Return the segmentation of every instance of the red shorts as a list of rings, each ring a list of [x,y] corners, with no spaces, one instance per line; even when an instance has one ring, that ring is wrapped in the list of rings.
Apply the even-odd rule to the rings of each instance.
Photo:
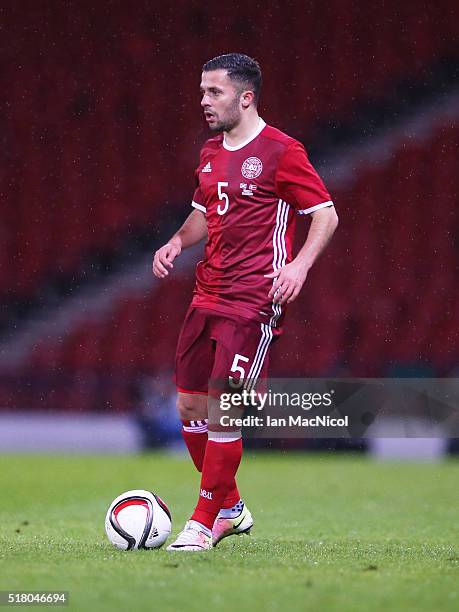
[[[176,355],[175,376],[178,391],[186,393],[198,393],[207,394],[209,389],[209,378],[213,381],[226,381],[232,389],[245,388],[250,391],[259,379],[266,378],[268,366],[268,350],[280,333],[279,329],[235,315],[224,314],[204,308],[189,306],[179,337]]]

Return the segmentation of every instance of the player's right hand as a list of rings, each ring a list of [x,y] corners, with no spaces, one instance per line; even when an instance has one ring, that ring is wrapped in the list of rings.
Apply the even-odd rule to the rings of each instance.
[[[167,268],[171,269],[174,267],[172,261],[181,253],[181,249],[179,245],[175,243],[174,244],[168,243],[156,251],[153,261],[152,268],[154,275],[159,278],[165,278],[169,273]]]

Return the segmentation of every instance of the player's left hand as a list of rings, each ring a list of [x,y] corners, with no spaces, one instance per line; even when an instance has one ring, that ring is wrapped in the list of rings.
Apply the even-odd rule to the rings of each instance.
[[[283,267],[264,276],[267,278],[276,279],[268,295],[269,298],[275,303],[283,304],[293,302],[298,295],[306,279],[308,270],[294,261]]]

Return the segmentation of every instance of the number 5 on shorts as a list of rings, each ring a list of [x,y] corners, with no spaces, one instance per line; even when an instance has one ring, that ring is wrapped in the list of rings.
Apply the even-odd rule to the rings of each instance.
[[[231,372],[235,372],[239,373],[239,379],[235,380],[232,376],[229,376],[229,385],[234,388],[238,388],[242,386],[245,376],[245,370],[241,365],[237,365],[239,361],[247,363],[250,359],[240,354],[235,354],[231,368]]]

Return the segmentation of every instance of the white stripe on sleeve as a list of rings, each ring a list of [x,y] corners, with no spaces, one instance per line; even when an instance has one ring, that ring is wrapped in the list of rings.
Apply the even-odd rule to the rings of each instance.
[[[317,210],[334,205],[333,201],[328,201],[316,205],[306,209],[300,210],[298,210],[298,214],[309,214]]]
[[[198,210],[199,210],[204,213],[206,213],[206,207],[194,201],[192,201],[191,205]]]

